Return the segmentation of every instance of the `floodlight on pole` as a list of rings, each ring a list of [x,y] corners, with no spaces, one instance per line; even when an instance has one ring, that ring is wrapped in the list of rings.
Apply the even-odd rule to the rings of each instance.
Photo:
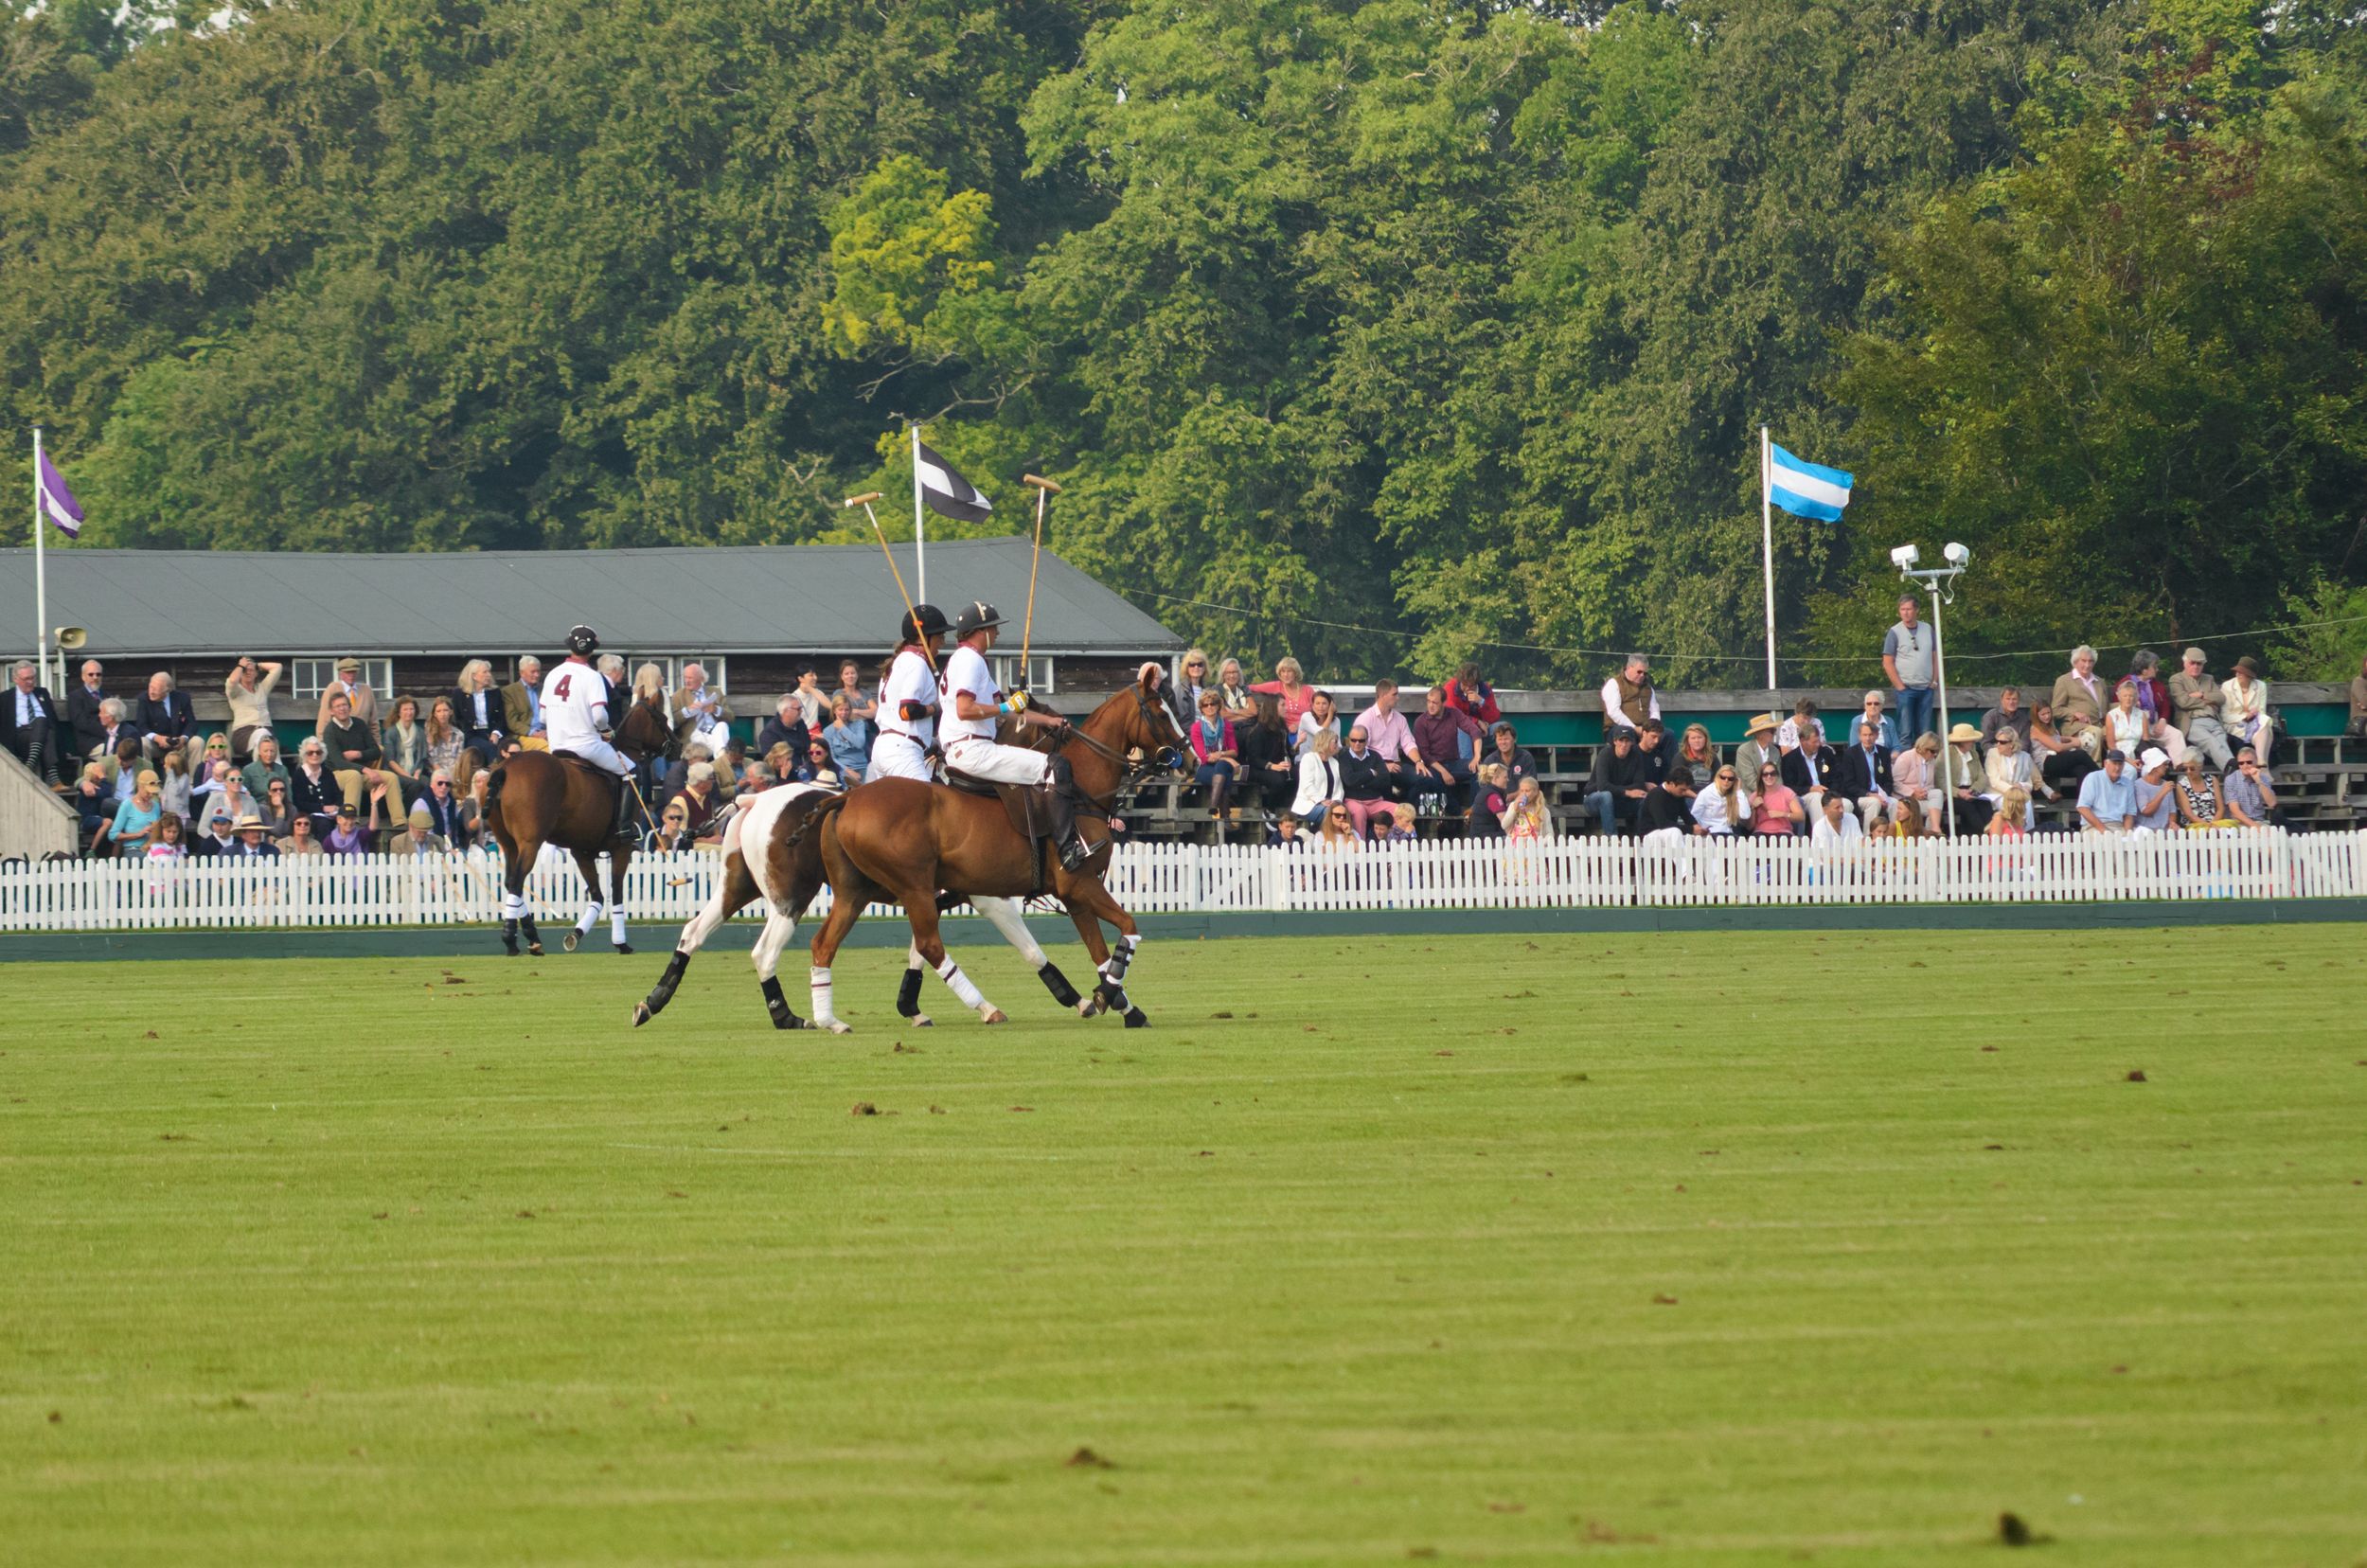
[[[1902,579],[1923,584],[1931,594],[1939,723],[1942,739],[1943,785],[1949,837],[1957,836],[1955,792],[1949,761],[1953,743],[1947,739],[1950,726],[1946,670],[1943,604],[1952,602],[1955,581],[1967,567],[1970,550],[1961,543],[1949,542],[1942,551],[1949,564],[1940,568],[1918,569],[1919,548],[1911,543],[1895,548],[1889,553]]]

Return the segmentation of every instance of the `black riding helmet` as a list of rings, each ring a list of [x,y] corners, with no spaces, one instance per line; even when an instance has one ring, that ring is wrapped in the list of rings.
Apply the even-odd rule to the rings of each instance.
[[[961,611],[955,623],[954,630],[957,638],[965,638],[976,632],[1002,625],[1005,619],[993,606],[983,601],[973,601]]]
[[[599,644],[598,636],[590,627],[580,624],[572,628],[566,636],[566,646],[572,653],[588,657],[597,650]]]
[[[948,630],[949,624],[943,613],[932,604],[923,602],[913,607],[904,617],[899,618],[898,637],[899,642],[933,642]]]

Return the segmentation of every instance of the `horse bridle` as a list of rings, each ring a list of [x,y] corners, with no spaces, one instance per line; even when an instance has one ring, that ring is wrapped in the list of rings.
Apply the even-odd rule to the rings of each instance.
[[[1079,743],[1121,768],[1121,775],[1103,799],[1100,795],[1087,794],[1083,797],[1104,812],[1114,811],[1116,800],[1156,772],[1174,772],[1180,754],[1175,746],[1164,745],[1145,752],[1140,761],[1130,761],[1128,756],[1070,722],[1059,730],[1046,732],[1048,745],[1027,747],[1054,755],[1070,740]],[[1153,704],[1146,691],[1138,685],[1134,690],[1138,715],[1147,733],[1156,737],[1152,722]]]

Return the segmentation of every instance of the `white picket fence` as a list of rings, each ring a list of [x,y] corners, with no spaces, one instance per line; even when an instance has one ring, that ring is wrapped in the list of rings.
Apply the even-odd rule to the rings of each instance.
[[[2255,830],[2109,840],[2081,835],[1917,844],[1880,839],[1843,852],[1821,852],[1797,840],[1693,840],[1673,848],[1588,838],[1522,843],[1426,842],[1340,849],[1133,843],[1120,848],[1108,885],[1133,913],[2023,902],[2367,897],[2367,832],[2299,835]],[[319,928],[494,922],[498,918],[499,861],[476,854],[446,857],[294,858],[261,863],[195,861],[164,867],[109,861],[0,869],[0,932],[287,927]],[[628,912],[636,921],[685,921],[712,893],[721,864],[711,851],[636,857],[628,874]],[[585,897],[571,863],[553,852],[528,877],[528,893],[541,916],[573,918]]]

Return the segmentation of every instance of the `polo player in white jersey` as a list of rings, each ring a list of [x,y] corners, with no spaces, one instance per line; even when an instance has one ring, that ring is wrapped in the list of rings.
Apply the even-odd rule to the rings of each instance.
[[[947,661],[943,678],[945,703],[939,727],[948,765],[983,780],[1037,787],[1048,792],[1055,839],[1064,869],[1077,870],[1093,854],[1076,829],[1073,787],[1065,757],[996,742],[998,718],[1016,714],[1020,722],[1056,731],[1066,728],[1066,720],[1026,710],[1024,695],[1006,699],[984,655],[996,642],[1002,618],[993,606],[978,600],[961,610],[955,629],[958,644]]]
[[[934,654],[949,625],[941,611],[926,602],[915,606],[899,623],[899,643],[878,690],[879,731],[865,778],[900,777],[927,783],[935,781],[929,755],[935,744],[940,691]]]
[[[589,661],[598,647],[597,635],[587,626],[578,625],[569,632],[566,641],[570,656],[544,676],[540,695],[545,736],[550,751],[570,753],[614,778],[616,798],[614,835],[619,844],[632,842],[630,803],[633,797],[622,783],[632,768],[608,739],[613,726],[609,683]]]

